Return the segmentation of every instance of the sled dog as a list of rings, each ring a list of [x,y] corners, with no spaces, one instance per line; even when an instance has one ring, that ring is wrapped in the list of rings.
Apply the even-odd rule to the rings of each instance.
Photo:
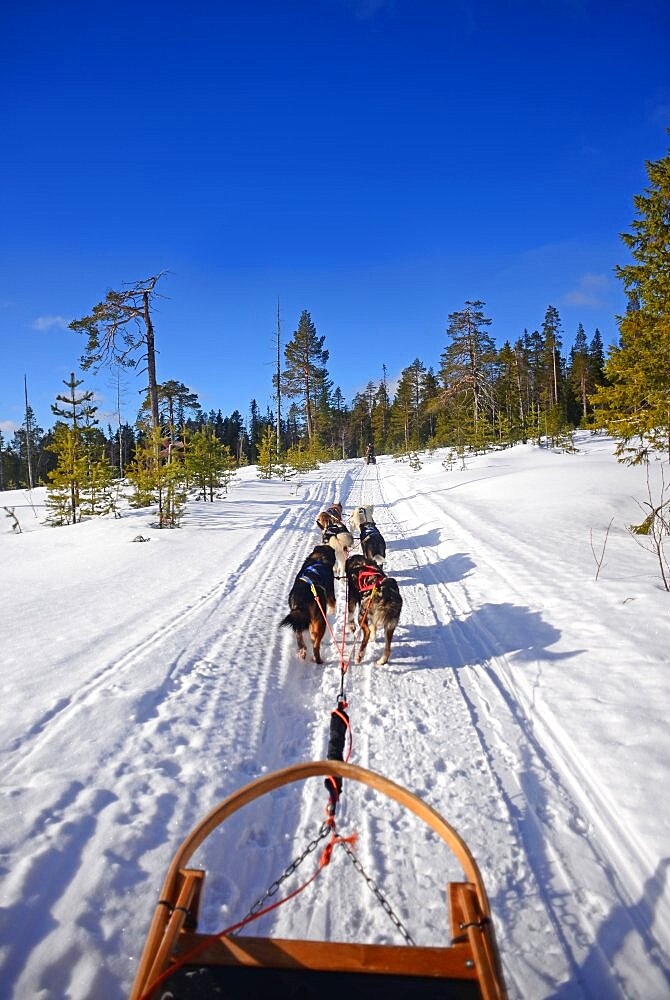
[[[373,505],[357,507],[349,517],[349,523],[352,531],[359,531],[361,547],[364,557],[375,562],[382,568],[386,555],[386,543],[373,518]]]
[[[313,658],[316,663],[322,663],[320,652],[320,645],[326,630],[325,614],[329,611],[334,611],[336,606],[333,569],[335,562],[335,551],[327,545],[317,545],[306,559],[295,579],[288,598],[290,613],[280,622],[280,627],[291,627],[296,634],[298,653],[301,659],[306,659],[307,650],[302,632],[308,630],[312,642]],[[321,607],[317,602],[314,591],[318,597]]]
[[[375,562],[362,555],[355,555],[348,558],[346,568],[348,595],[348,612],[350,616],[350,629],[355,632],[354,613],[358,607],[357,620],[363,634],[360,648],[356,659],[359,664],[362,660],[371,634],[375,638],[377,628],[383,629],[385,640],[384,653],[375,661],[379,665],[386,664],[390,657],[391,643],[395,629],[398,623],[403,603],[396,580],[387,576]]]
[[[335,552],[338,570],[337,575],[338,579],[344,578],[346,560],[354,541],[353,537],[342,520],[342,503],[336,503],[320,513],[316,520],[317,525],[322,531],[322,543],[330,546]]]

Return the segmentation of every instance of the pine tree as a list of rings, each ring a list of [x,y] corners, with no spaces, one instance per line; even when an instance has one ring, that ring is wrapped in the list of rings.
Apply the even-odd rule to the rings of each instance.
[[[594,389],[600,385],[604,384],[606,380],[604,372],[605,362],[604,349],[601,335],[599,329],[596,328],[589,347],[590,375],[591,383]]]
[[[374,398],[373,407],[370,419],[373,445],[377,455],[384,453],[388,447],[388,441],[391,403],[384,370],[384,376],[378,387]]]
[[[166,432],[172,442],[176,440],[184,426],[186,421],[186,411],[188,411],[197,419],[201,413],[201,408],[197,394],[177,380],[169,380],[164,383],[157,384],[159,424]],[[151,412],[151,400],[148,394],[140,409],[139,420]]]
[[[316,432],[316,406],[318,390],[327,378],[326,364],[330,353],[324,348],[325,336],[318,337],[315,326],[308,311],[304,310],[301,314],[297,330],[293,332],[293,339],[285,345],[284,354],[286,368],[282,374],[282,393],[290,399],[298,398],[302,400],[304,424],[308,440],[311,444]]]
[[[670,152],[660,160],[647,163],[649,185],[642,194],[633,198],[638,217],[632,223],[632,232],[622,234],[621,238],[630,250],[634,262],[616,269],[628,297],[628,310],[624,316],[618,318],[620,334],[619,345],[611,348],[603,370],[608,384],[600,386],[592,397],[597,425],[606,429],[620,440],[615,451],[620,460],[635,463],[645,460],[652,451],[664,452],[670,462],[670,266]]]
[[[447,335],[451,338],[451,342],[441,355],[440,377],[444,387],[440,404],[447,405],[450,401],[458,400],[470,408],[472,417],[471,438],[478,443],[486,437],[485,423],[492,409],[495,367],[495,347],[492,337],[484,330],[493,322],[483,314],[484,301],[466,301],[464,310],[450,314]]]
[[[50,465],[47,459],[46,447],[50,442],[45,436],[45,432],[37,424],[32,407],[27,405],[23,425],[14,432],[12,446],[9,452],[16,456],[15,481],[17,489],[22,483],[29,487],[31,477],[29,473],[28,464],[30,454],[33,469],[37,472],[36,478],[37,482],[42,480]]]
[[[182,457],[183,453],[169,447],[164,447],[165,443],[160,428],[156,428],[138,442],[133,460],[128,469],[128,478],[135,486],[135,493],[130,501],[132,507],[146,507],[158,502],[159,528],[178,528],[186,501],[186,476],[185,463]]]
[[[356,455],[360,456],[364,455],[367,445],[372,439],[372,432],[370,406],[370,399],[366,391],[355,395],[352,401],[350,416],[351,433],[355,446]]]
[[[418,447],[418,408],[420,400],[420,379],[421,371],[416,367],[422,363],[417,360],[402,371],[390,413],[390,425],[392,438],[395,445],[403,453],[409,453],[411,449]]]
[[[84,512],[90,513],[91,504],[87,501],[85,511],[81,510],[81,494],[91,476],[92,463],[100,461],[100,454],[94,454],[94,450],[104,450],[105,442],[104,436],[96,428],[97,420],[94,416],[98,408],[92,404],[93,391],[76,392],[83,381],[71,373],[69,381],[62,380],[69,392],[56,397],[57,403],[51,406],[53,414],[64,419],[64,424],[57,423],[50,449],[57,457],[56,467],[48,473],[51,485],[48,489],[48,504],[52,512],[50,523],[77,523]],[[102,470],[96,469],[96,477],[102,476]]]
[[[106,456],[97,459],[90,461],[86,458],[85,476],[79,486],[80,511],[82,517],[93,516],[98,516],[117,512],[117,499],[114,487],[114,471]]]
[[[128,367],[136,367],[143,361],[146,365],[152,422],[153,429],[160,425],[156,369],[155,335],[151,311],[151,304],[156,295],[156,286],[165,271],[144,280],[137,282],[121,291],[109,291],[104,301],[97,304],[90,315],[70,323],[69,328],[76,332],[86,333],[88,340],[80,365],[84,371],[93,366],[96,371],[103,365],[116,364]]]
[[[186,472],[194,482],[202,499],[213,502],[216,490],[222,487],[227,492],[229,481],[233,474],[234,462],[228,446],[218,440],[211,424],[194,434],[188,446],[185,462]]]
[[[273,475],[278,472],[278,465],[276,457],[276,436],[272,427],[268,425],[265,429],[259,448],[259,453],[257,465],[258,469],[258,477],[261,479],[271,479]]]
[[[495,394],[496,404],[495,433],[499,445],[511,444],[523,439],[525,435],[525,406],[524,393],[522,388],[521,359],[522,352],[519,343],[513,348],[507,340],[498,353],[497,362],[498,375]]]
[[[586,336],[583,325],[579,322],[574,344],[570,351],[568,371],[568,379],[580,407],[582,422],[585,422],[589,411],[588,396],[594,387],[591,380],[592,368]]]
[[[50,447],[57,457],[56,468],[49,473],[50,484],[47,490],[46,505],[50,512],[47,522],[53,525],[76,524],[80,519],[80,488],[86,477],[86,459],[83,452],[80,429],[73,427],[68,427],[62,423],[57,423],[54,429],[54,440]]]
[[[249,427],[249,460],[250,464],[257,464],[260,446],[263,437],[263,425],[259,415],[259,409],[256,399],[252,399],[250,404]]]
[[[562,364],[561,351],[562,343],[560,335],[561,329],[561,323],[558,311],[554,306],[548,305],[542,327],[543,346],[542,350],[544,363],[543,367],[547,375],[545,386],[545,402],[548,408],[558,406],[561,399],[562,377]]]

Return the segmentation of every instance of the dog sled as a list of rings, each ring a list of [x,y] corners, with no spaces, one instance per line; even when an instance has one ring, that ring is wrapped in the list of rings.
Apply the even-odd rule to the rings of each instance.
[[[376,773],[335,759],[294,765],[257,779],[223,801],[196,826],[179,847],[170,864],[153,917],[129,1000],[191,1000],[217,996],[248,999],[257,996],[314,998],[333,1000],[347,994],[357,998],[462,998],[466,1000],[504,1000],[506,994],[488,900],[479,870],[466,844],[446,820],[414,794]],[[413,813],[440,837],[460,864],[465,880],[447,884],[451,940],[437,947],[417,947],[406,932],[407,945],[391,945],[234,936],[245,921],[213,936],[197,932],[198,914],[206,872],[187,866],[190,858],[211,833],[239,809],[278,788],[319,775],[341,788],[342,779],[369,786]]]

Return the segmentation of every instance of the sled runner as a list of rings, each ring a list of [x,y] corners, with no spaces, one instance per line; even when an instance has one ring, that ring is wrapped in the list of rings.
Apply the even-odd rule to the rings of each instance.
[[[294,765],[255,780],[220,803],[186,837],[169,866],[138,968],[129,1000],[161,1000],[164,996],[180,1000],[220,996],[248,1000],[254,996],[315,998],[331,1000],[348,996],[358,998],[479,998],[483,1000],[504,1000],[506,995],[488,901],[479,870],[467,846],[450,824],[418,797],[377,773],[333,759]],[[340,787],[342,779],[367,785],[414,813],[444,841],[461,866],[466,881],[447,883],[452,941],[437,947],[399,946],[231,936],[238,924],[217,935],[198,934],[195,930],[205,871],[185,867],[195,851],[219,825],[242,807],[284,785],[321,775]],[[335,842],[345,845],[345,838],[334,838]],[[400,922],[394,921],[410,941]]]

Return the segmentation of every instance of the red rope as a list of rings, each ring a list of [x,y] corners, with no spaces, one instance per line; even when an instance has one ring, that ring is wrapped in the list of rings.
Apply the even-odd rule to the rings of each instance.
[[[338,648],[338,642],[334,634],[324,610],[318,596],[315,586],[311,583],[311,587],[314,598],[321,612],[325,622],[327,626],[336,648]]]
[[[357,839],[357,833],[345,838],[337,836],[335,832],[333,819],[333,832],[329,841],[323,851],[317,867],[313,875],[304,883],[287,896],[273,903],[268,906],[219,932],[207,936],[193,949],[178,959],[154,980],[141,995],[140,1000],[149,1000],[152,993],[162,985],[176,972],[188,964],[212,944],[221,938],[241,928],[294,898],[311,884],[325,867],[330,863],[334,847],[340,844],[348,843],[354,845]]]

